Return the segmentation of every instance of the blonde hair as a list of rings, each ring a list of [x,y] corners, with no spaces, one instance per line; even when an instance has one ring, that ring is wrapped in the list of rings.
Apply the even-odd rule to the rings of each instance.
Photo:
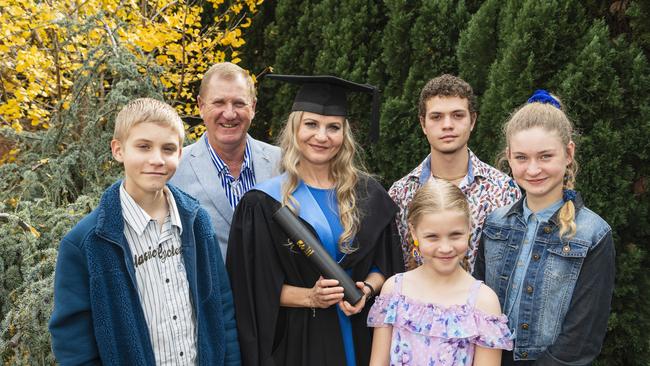
[[[460,211],[467,219],[468,229],[471,229],[471,211],[465,195],[457,186],[447,181],[441,180],[431,180],[419,188],[416,192],[408,206],[407,222],[415,229],[423,216],[448,211]],[[460,265],[467,271],[470,268],[467,256],[466,255]]]
[[[357,206],[356,197],[356,187],[361,175],[367,175],[363,166],[357,159],[358,147],[352,135],[347,118],[343,124],[343,141],[340,149],[330,164],[330,174],[335,184],[336,195],[341,223],[344,229],[338,240],[339,250],[343,253],[350,253],[356,250],[352,245],[352,240],[359,228],[361,214]],[[282,204],[288,206],[294,211],[299,211],[299,205],[292,194],[299,184],[300,179],[298,169],[300,163],[301,155],[297,139],[297,133],[303,115],[303,111],[294,111],[289,116],[286,124],[279,136],[279,144],[282,150],[281,171],[287,173],[287,179],[282,186]]]
[[[565,149],[574,139],[574,129],[571,122],[562,110],[550,104],[536,102],[526,104],[515,110],[509,119],[504,125],[503,132],[506,139],[506,145],[508,145],[511,138],[515,133],[537,127],[545,130],[551,133],[556,133]],[[559,234],[560,238],[570,238],[574,236],[576,232],[575,215],[575,206],[572,200],[566,200],[561,208],[558,216],[560,223],[560,229]],[[571,163],[567,165],[564,178],[563,189],[574,189],[576,176],[578,171],[578,164],[574,155]],[[502,154],[503,157],[507,156],[507,147]]]
[[[131,128],[138,124],[147,122],[156,124],[165,127],[169,127],[179,136],[179,143],[182,147],[185,133],[184,126],[182,121],[175,109],[166,103],[152,98],[139,98],[131,101],[122,108],[115,119],[115,125],[113,138],[120,141],[125,141]]]
[[[207,70],[202,79],[199,90],[199,95],[203,96],[210,80],[214,77],[221,78],[227,80],[233,80],[239,75],[245,80],[251,101],[254,102],[257,100],[255,86],[252,78],[248,72],[244,69],[235,64],[228,62],[221,62],[213,65]]]

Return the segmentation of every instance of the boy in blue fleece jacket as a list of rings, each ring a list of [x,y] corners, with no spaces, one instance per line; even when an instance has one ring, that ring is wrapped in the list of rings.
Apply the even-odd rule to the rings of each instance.
[[[61,241],[56,267],[54,290],[54,310],[49,324],[54,354],[61,365],[104,364],[109,365],[239,365],[240,360],[231,290],[212,225],[208,215],[195,199],[167,183],[174,173],[180,158],[184,132],[182,121],[171,106],[153,99],[141,98],[128,103],[117,115],[111,149],[115,159],[124,164],[125,178],[107,189],[100,200],[99,206],[77,224]]]

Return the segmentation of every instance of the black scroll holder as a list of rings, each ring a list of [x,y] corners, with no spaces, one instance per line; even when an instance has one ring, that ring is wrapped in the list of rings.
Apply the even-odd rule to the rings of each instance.
[[[298,246],[303,253],[319,271],[324,278],[338,280],[340,286],[344,287],[344,299],[353,305],[357,304],[363,296],[363,292],[358,288],[352,279],[333,259],[324,248],[320,241],[300,220],[287,206],[282,206],[272,217],[280,226],[288,236],[291,241]]]

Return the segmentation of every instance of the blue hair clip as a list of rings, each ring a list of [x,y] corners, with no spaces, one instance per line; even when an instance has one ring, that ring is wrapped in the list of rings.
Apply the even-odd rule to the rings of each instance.
[[[563,192],[563,200],[564,202],[569,201],[569,200],[574,201],[576,197],[576,191],[571,189],[564,189]]]
[[[544,89],[537,89],[533,94],[527,101],[527,103],[532,103],[536,102],[544,104],[550,104],[561,110],[561,105],[557,99],[550,94]]]

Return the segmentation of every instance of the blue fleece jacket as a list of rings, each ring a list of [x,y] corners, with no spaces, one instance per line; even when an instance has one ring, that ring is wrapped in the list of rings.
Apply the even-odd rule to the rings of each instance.
[[[136,288],[135,270],[130,249],[123,232],[124,226],[119,197],[120,181],[106,189],[97,208],[78,223],[63,239],[60,245],[56,267],[54,290],[54,309],[49,325],[55,357],[61,365],[105,364],[110,365],[155,365],[155,359],[145,319]],[[240,365],[240,359],[231,289],[209,216],[196,200],[175,187],[168,185],[177,205],[183,228],[181,236],[182,250],[196,322],[197,336],[197,365]]]

